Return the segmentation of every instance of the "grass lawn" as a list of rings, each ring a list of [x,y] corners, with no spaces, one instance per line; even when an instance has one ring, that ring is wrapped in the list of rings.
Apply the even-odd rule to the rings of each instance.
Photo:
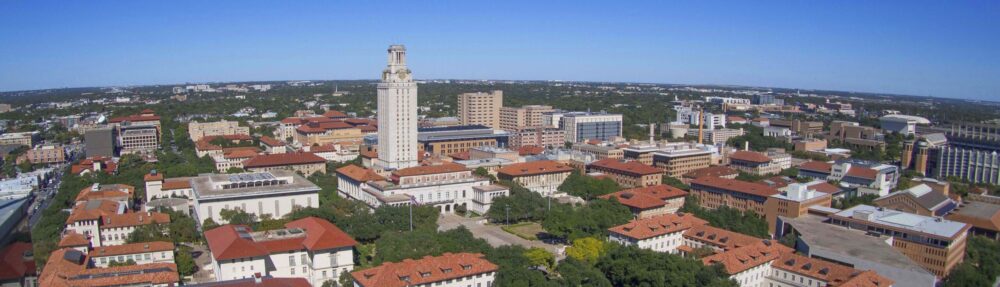
[[[515,224],[508,226],[503,226],[502,229],[507,232],[528,240],[538,240],[538,235],[546,232],[539,223],[529,222],[524,222],[522,223]]]

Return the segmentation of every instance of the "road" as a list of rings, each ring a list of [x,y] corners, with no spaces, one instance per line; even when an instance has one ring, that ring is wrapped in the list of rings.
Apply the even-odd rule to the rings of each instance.
[[[52,183],[47,186],[46,188],[38,190],[35,195],[35,202],[31,205],[30,214],[28,221],[29,228],[34,226],[40,218],[44,210],[49,206],[52,201],[52,199],[58,190],[61,183],[62,174],[65,169],[60,165],[54,167],[57,171],[52,178]]]
[[[519,245],[526,248],[537,247],[545,249],[556,255],[557,261],[562,259],[566,256],[562,253],[566,245],[549,244],[539,241],[533,241],[524,239],[501,229],[499,225],[489,225],[478,222],[485,220],[481,217],[474,217],[468,218],[450,214],[440,216],[438,222],[440,231],[450,230],[462,226],[469,230],[477,238],[486,240],[491,246],[496,247],[507,245]]]

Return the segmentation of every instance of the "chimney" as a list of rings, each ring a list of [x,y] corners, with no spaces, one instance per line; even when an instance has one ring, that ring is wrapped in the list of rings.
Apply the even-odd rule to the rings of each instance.
[[[262,278],[261,273],[257,272],[255,273],[254,274],[254,283],[257,284],[261,284],[262,282]]]
[[[650,123],[649,130],[649,142],[650,144],[654,144],[655,142],[654,132],[656,123]]]
[[[749,141],[745,141],[745,146],[744,150],[747,151],[749,151]]]

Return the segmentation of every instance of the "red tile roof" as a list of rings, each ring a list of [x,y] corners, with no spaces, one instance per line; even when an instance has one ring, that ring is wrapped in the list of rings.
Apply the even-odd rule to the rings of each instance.
[[[691,183],[694,190],[696,185],[698,185],[720,189],[736,193],[743,193],[766,197],[769,196],[780,193],[778,190],[766,185],[738,180],[715,177],[702,177],[694,179]]]
[[[393,177],[416,176],[433,174],[450,173],[468,171],[469,169],[462,165],[450,162],[440,162],[442,163],[405,168],[397,170],[392,173]]]
[[[152,171],[149,173],[144,175],[144,181],[148,182],[151,181],[161,181],[165,178],[164,177],[162,173],[155,173],[155,175]]]
[[[106,216],[102,216],[102,223],[99,228],[115,228],[136,226],[152,224],[163,224],[170,223],[170,219],[168,214],[156,212],[131,212],[133,213],[117,214]]]
[[[697,169],[690,172],[684,174],[683,177],[692,179],[702,177],[710,176],[714,177],[718,177],[737,176],[740,172],[736,170],[725,166],[711,166],[703,168]]]
[[[614,198],[624,205],[634,208],[642,210],[659,207],[666,205],[666,200],[685,196],[689,193],[685,191],[668,185],[660,185],[638,188],[628,189],[605,195],[600,196],[600,198],[607,199]]]
[[[385,180],[385,178],[379,175],[372,170],[351,164],[337,169],[336,173],[352,179],[359,182],[376,181],[381,180]]]
[[[63,236],[58,245],[59,248],[66,247],[89,246],[90,242],[84,235],[71,231],[69,231]]]
[[[92,187],[87,187],[81,190],[74,201],[86,201],[104,199],[126,198],[125,199],[131,198],[134,193],[135,187],[123,184],[108,184],[106,185],[99,185],[97,191],[92,190]]]
[[[327,110],[323,115],[324,117],[333,118],[344,118],[348,117],[348,115],[342,112],[334,110]]]
[[[766,155],[762,153],[747,151],[736,151],[730,155],[730,161],[734,160],[741,161],[759,163],[769,163],[771,159]]]
[[[827,282],[829,286],[846,286],[843,284],[856,284],[848,286],[864,286],[875,287],[890,286],[894,281],[880,276],[873,271],[867,271],[863,272],[853,268],[827,261],[791,253],[785,253],[772,264],[773,268],[784,270],[789,272],[814,278]]]
[[[847,173],[846,176],[873,180],[877,178],[878,172],[876,170],[869,168],[857,166],[852,166]]]
[[[286,228],[300,228],[305,230],[305,235],[273,240],[267,240],[258,242],[250,238],[241,237],[241,233],[248,234],[253,232],[249,227],[240,225],[225,225],[205,232],[205,237],[213,256],[218,260],[224,260],[253,257],[276,253],[301,250],[315,251],[347,247],[358,245],[355,240],[331,223],[325,220],[313,217],[308,217],[284,224]]]
[[[254,157],[258,155],[258,151],[249,149],[239,149],[235,150],[223,151],[223,158],[228,159],[235,159],[250,158]]]
[[[727,116],[727,121],[730,122],[746,122],[747,120],[748,119],[739,116],[735,116],[729,115],[731,116]]]
[[[176,178],[172,179],[168,179],[163,182],[161,190],[169,190],[188,189],[192,188],[189,178]]]
[[[453,153],[448,156],[455,160],[469,160],[471,156],[469,151],[464,151],[463,152]]]
[[[787,253],[791,253],[792,249],[778,243],[769,241],[767,242],[761,242],[748,246],[742,247],[708,256],[702,259],[703,263],[707,265],[722,264],[728,274],[734,275],[760,265],[769,263],[774,260]]]
[[[830,173],[832,169],[832,164],[824,162],[816,161],[810,161],[806,162],[799,166],[799,169],[824,173]]]
[[[108,121],[111,123],[118,123],[127,121],[132,122],[158,121],[159,121],[161,117],[154,115],[152,110],[144,110],[142,114],[131,115],[120,117],[113,118]]]
[[[414,286],[472,276],[485,273],[498,271],[498,266],[486,260],[482,254],[474,253],[445,253],[436,257],[427,256],[417,260],[408,259],[397,263],[385,263],[379,266],[363,270],[352,272],[351,275],[360,286],[367,287],[395,287]]]
[[[628,223],[607,229],[611,232],[637,240],[642,240],[666,234],[683,231],[698,226],[707,224],[707,221],[700,219],[689,213],[681,214],[668,214],[670,213],[642,219],[633,219]]]
[[[110,200],[91,200],[93,201],[82,202],[78,202],[73,208],[66,222],[68,224],[83,220],[96,220],[106,216],[116,215],[121,205],[119,202]]]
[[[38,281],[39,286],[53,287],[60,286],[117,286],[140,285],[156,285],[179,284],[179,278],[176,265],[172,263],[156,263],[136,265],[101,268],[87,268],[88,256],[76,250],[68,248],[52,251]]]
[[[150,252],[173,251],[175,245],[171,242],[161,241],[154,241],[150,242],[144,242],[110,246],[106,246],[96,247],[88,253],[91,258],[97,257],[112,256],[145,253]]]
[[[634,161],[624,161],[609,158],[593,162],[587,167],[604,172],[622,174],[630,176],[640,176],[660,174],[664,171],[657,168]]]
[[[841,191],[841,188],[838,187],[827,182],[823,181],[815,184],[809,185],[808,184],[808,188],[811,189],[821,192],[831,194]]]
[[[308,164],[325,164],[326,160],[312,153],[304,152],[298,152],[296,153],[273,154],[259,155],[244,162],[244,168],[268,167],[277,166],[299,165]]]
[[[358,244],[354,239],[336,226],[328,221],[315,217],[307,217],[305,218],[290,222],[284,225],[288,228],[300,228],[305,230],[307,234],[303,243],[306,249],[313,251],[318,250],[323,250],[340,248],[354,246]]]
[[[239,230],[245,230],[245,234],[251,232],[250,227],[239,225],[225,225],[203,232],[212,255],[217,260],[224,260],[262,256],[269,254],[267,249],[251,240],[247,239],[241,238]]]
[[[728,250],[752,245],[760,242],[761,239],[740,233],[706,225],[698,225],[684,232],[683,236],[688,239],[697,241],[718,247],[724,250]]]
[[[97,162],[101,163],[102,167],[101,170],[108,174],[113,174],[117,169],[117,163],[114,162],[112,158],[100,156],[95,157],[89,157],[82,160],[77,164],[71,165],[71,173],[75,174],[79,174],[84,171],[94,171],[94,163]]]
[[[17,279],[27,276],[32,276],[36,274],[36,268],[35,261],[31,258],[25,258],[26,253],[33,253],[33,247],[31,243],[19,242],[14,242],[0,249],[0,281],[5,281]]]
[[[543,153],[545,149],[543,147],[531,145],[525,145],[527,146],[522,146],[518,149],[519,155],[523,156],[532,155],[537,155]]]
[[[557,173],[568,173],[573,171],[573,167],[550,160],[542,160],[540,161],[534,161],[530,162],[513,164],[503,167],[498,170],[498,174],[508,175],[514,177],[539,175]]]
[[[283,146],[284,144],[283,142],[268,136],[263,136],[260,138],[260,142],[268,146],[273,147],[279,146]]]

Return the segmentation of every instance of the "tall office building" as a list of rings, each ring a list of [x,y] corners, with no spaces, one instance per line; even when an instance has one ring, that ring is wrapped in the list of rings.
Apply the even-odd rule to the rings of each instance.
[[[500,107],[500,129],[516,132],[526,128],[537,128],[547,126],[544,122],[545,114],[554,112],[555,110],[552,106],[538,105],[526,105],[528,106],[516,107]]]
[[[457,96],[457,113],[461,125],[483,125],[495,129],[500,128],[500,110],[503,100],[503,92],[500,90],[495,90],[491,92],[464,93]]]
[[[566,131],[565,136],[565,141],[575,143],[590,140],[596,140],[607,141],[622,136],[622,114],[610,114],[602,112],[597,113],[587,112],[573,112],[564,114],[561,118],[561,128]]]
[[[378,159],[376,163],[377,169],[386,170],[393,170],[416,166],[418,165],[417,129],[418,125],[417,106],[417,84],[413,81],[411,72],[406,65],[405,47],[401,45],[391,45],[388,50],[388,67],[383,71],[381,82],[377,85],[378,134]]]

